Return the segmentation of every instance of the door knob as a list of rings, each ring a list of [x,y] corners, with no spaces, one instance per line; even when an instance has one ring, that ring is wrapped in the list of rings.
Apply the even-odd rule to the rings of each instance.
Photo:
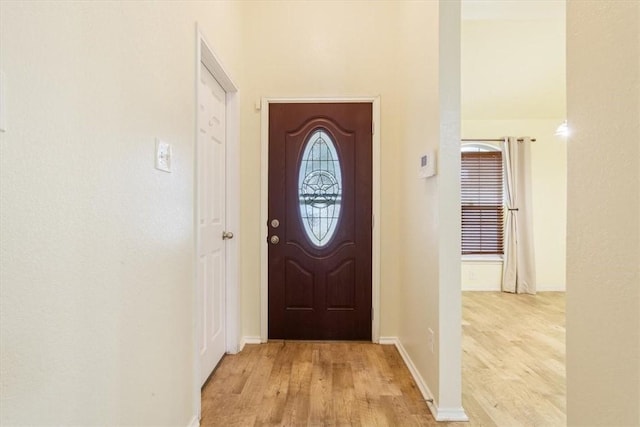
[[[273,235],[272,237],[271,235],[270,242],[273,244],[278,244],[280,240],[278,236],[277,235]]]
[[[232,232],[224,231],[223,231],[222,235],[222,239],[224,240],[231,239],[235,236],[234,235]]]

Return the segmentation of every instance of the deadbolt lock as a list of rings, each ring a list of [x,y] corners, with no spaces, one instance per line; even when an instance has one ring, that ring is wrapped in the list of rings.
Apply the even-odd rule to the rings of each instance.
[[[278,228],[280,224],[279,220],[277,219],[273,219],[271,222],[271,227],[276,228]]]

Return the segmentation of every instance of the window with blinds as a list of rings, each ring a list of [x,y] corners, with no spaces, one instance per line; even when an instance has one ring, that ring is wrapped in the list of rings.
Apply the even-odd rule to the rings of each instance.
[[[472,152],[462,151],[461,156],[461,196],[462,218],[462,255],[500,255],[504,253],[503,247],[504,223],[503,178],[502,151],[482,151]]]

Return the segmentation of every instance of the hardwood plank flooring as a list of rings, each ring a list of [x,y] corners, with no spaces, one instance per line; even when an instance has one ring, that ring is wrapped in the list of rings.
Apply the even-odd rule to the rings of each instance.
[[[557,292],[542,292],[535,295],[516,295],[498,292],[463,292],[463,375],[463,406],[473,425],[492,426],[534,426],[553,427],[566,425],[565,324],[565,294]]]
[[[434,420],[401,357],[395,347],[358,342],[318,342],[276,341],[260,345],[247,345],[240,354],[226,356],[202,391],[202,426],[334,426],[536,426],[551,427],[565,425],[564,320],[564,293],[540,293],[536,296],[473,292],[463,294],[463,404],[470,419],[470,423],[438,423]]]
[[[314,426],[328,425],[345,426],[437,426],[401,357],[394,346],[357,342],[311,342],[276,341],[260,345],[247,345],[240,354],[226,356],[203,389],[201,426],[261,426],[266,425],[293,426],[307,425]]]

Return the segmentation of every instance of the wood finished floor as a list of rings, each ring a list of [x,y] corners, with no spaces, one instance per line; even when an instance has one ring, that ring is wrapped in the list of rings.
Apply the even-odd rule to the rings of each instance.
[[[565,333],[565,293],[546,292],[535,295],[517,295],[495,292],[463,292],[463,406],[471,420],[471,425],[508,427],[529,426],[553,427],[566,425]]]
[[[202,426],[319,426],[323,425],[362,426],[536,426],[551,427],[565,425],[564,310],[564,293],[541,293],[535,296],[476,292],[463,294],[463,404],[470,419],[470,423],[437,423],[432,417],[400,355],[394,347],[365,343],[329,342],[271,342],[261,345],[247,345],[240,354],[226,356],[202,391]]]

